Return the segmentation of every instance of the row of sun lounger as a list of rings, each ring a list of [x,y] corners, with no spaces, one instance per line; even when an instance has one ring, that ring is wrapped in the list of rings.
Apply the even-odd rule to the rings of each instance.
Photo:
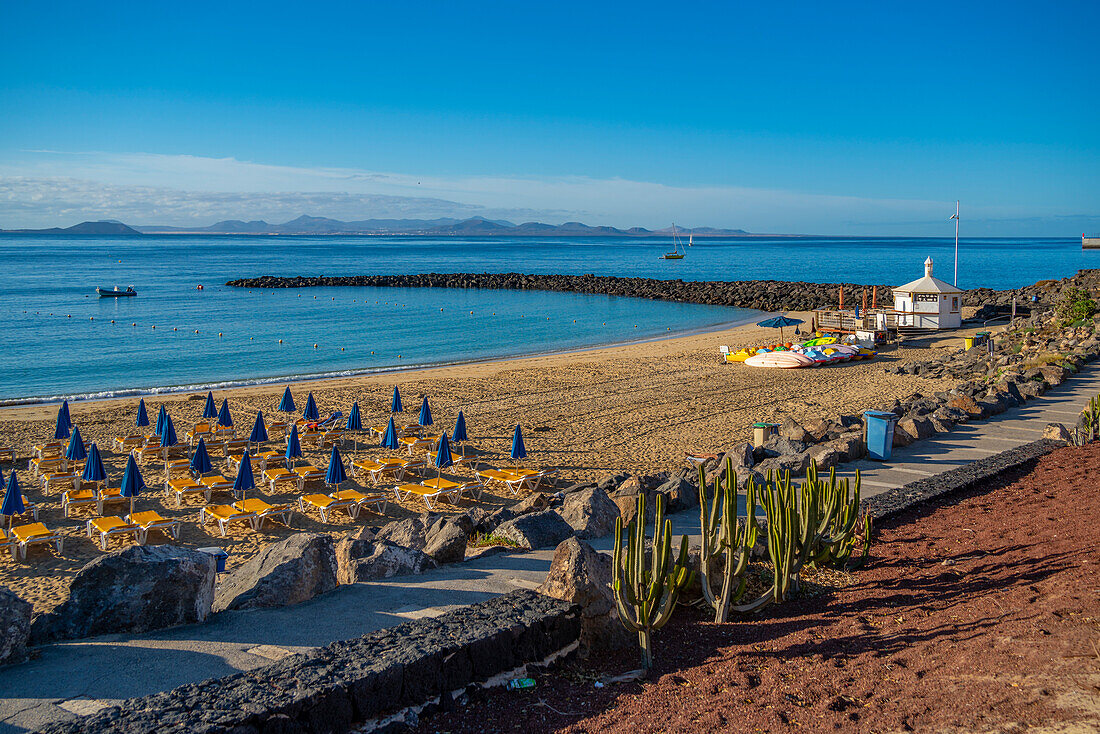
[[[124,517],[102,516],[106,502],[127,501],[119,495],[119,489],[97,488],[66,492],[62,500],[64,515],[69,518],[72,507],[95,503],[101,517],[86,520],[86,533],[106,551],[111,536],[131,536],[138,544],[146,544],[150,530],[162,531],[175,540],[179,538],[181,522],[164,518],[154,510],[133,513]],[[484,469],[478,472],[479,481],[459,482],[439,477],[419,483],[402,483],[393,488],[396,501],[402,502],[414,496],[423,500],[429,509],[434,509],[433,500],[457,503],[466,493],[474,500],[479,499],[488,481],[496,481],[516,492],[525,485],[535,489],[542,479],[553,474],[555,470],[510,470]],[[215,522],[222,537],[231,523],[247,523],[255,532],[261,529],[264,520],[278,520],[289,527],[293,508],[288,504],[271,504],[259,498],[240,499],[229,505],[207,505],[200,511],[200,524]],[[315,493],[298,497],[298,511],[316,511],[325,523],[330,523],[332,512],[345,510],[353,520],[367,506],[379,514],[385,514],[387,499],[384,493],[364,493],[353,488],[327,494]],[[26,511],[33,514],[34,523],[15,527],[10,533],[0,532],[0,550],[9,547],[13,555],[25,559],[28,546],[39,544],[53,544],[60,555],[65,537],[58,531],[52,531],[37,521],[37,506],[28,502]],[[232,488],[232,483],[219,476],[203,478],[208,482],[199,482],[189,478],[166,482],[165,493],[175,494],[178,506],[187,494],[203,494],[205,502],[209,502],[211,492]],[[300,480],[309,473],[293,473]]]
[[[278,520],[289,528],[294,508],[292,504],[271,504],[261,499],[239,497],[231,504],[210,504],[214,491],[232,492],[233,482],[218,474],[195,478],[191,476],[189,459],[171,457],[182,454],[200,438],[206,438],[208,450],[222,452],[232,475],[252,447],[247,440],[235,438],[231,430],[212,424],[199,424],[186,434],[186,442],[162,448],[157,438],[138,434],[115,438],[115,450],[132,451],[143,461],[158,459],[165,461],[164,496],[175,497],[177,507],[183,507],[183,499],[200,495],[205,504],[200,513],[200,524],[215,523],[223,538],[231,524],[242,523],[259,532],[265,520]],[[407,447],[409,458],[362,459],[351,463],[353,474],[377,486],[387,478],[395,482],[393,499],[400,503],[417,496],[431,511],[434,502],[458,503],[465,495],[477,501],[490,481],[508,487],[514,495],[522,488],[536,489],[541,481],[556,471],[480,468],[474,481],[456,481],[438,476],[421,482],[404,481],[409,475],[427,468],[437,449],[439,436],[423,435],[420,425],[411,424],[399,430],[399,441]],[[99,516],[85,520],[85,533],[106,551],[111,537],[130,537],[140,544],[146,544],[150,531],[161,531],[178,540],[182,522],[165,518],[151,510],[120,517],[103,515],[109,504],[128,501],[118,488],[107,488],[100,482],[80,484],[81,463],[65,460],[66,442],[52,441],[34,447],[34,455],[30,463],[45,492],[63,487],[62,512],[67,518],[75,508],[94,505]],[[384,515],[388,501],[386,493],[335,488],[331,493],[304,494],[307,482],[324,482],[325,471],[309,465],[285,469],[282,451],[266,450],[250,456],[254,470],[259,470],[262,485],[268,485],[273,493],[282,485],[292,485],[299,493],[297,511],[318,514],[322,522],[331,522],[335,512],[346,512],[355,519],[365,507]],[[0,549],[10,548],[14,556],[25,558],[28,546],[51,543],[61,553],[65,536],[38,522],[38,506],[27,501],[25,514],[33,515],[33,523],[12,528],[8,533],[0,532]],[[344,440],[343,430],[314,431],[308,429],[298,434],[302,443],[324,447]],[[473,464],[474,458],[452,453],[453,465]],[[268,423],[268,432],[286,432],[288,426],[279,422]],[[14,461],[14,451],[0,449],[0,456]],[[372,429],[381,436],[385,427]],[[416,458],[419,452],[430,458]]]
[[[144,511],[130,514],[123,518],[112,516],[89,519],[86,524],[87,537],[97,538],[102,550],[107,550],[109,538],[116,535],[131,535],[139,545],[145,545],[150,531],[164,532],[168,537],[178,540],[182,522],[164,518],[155,511]]]

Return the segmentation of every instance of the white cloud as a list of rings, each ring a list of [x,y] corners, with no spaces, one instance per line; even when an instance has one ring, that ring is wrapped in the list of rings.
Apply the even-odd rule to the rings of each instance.
[[[955,202],[854,197],[730,186],[671,186],[653,182],[577,177],[476,176],[466,177],[423,176],[349,168],[282,166],[223,158],[142,153],[114,154],[91,152],[25,151],[21,160],[0,161],[0,227],[50,226],[97,218],[114,218],[135,224],[204,225],[225,218],[285,221],[303,213],[336,218],[482,216],[520,220],[537,219],[554,223],[575,219],[591,224],[662,227],[674,221],[685,226],[739,227],[756,232],[789,232],[873,234],[950,234],[946,218]],[[983,234],[994,234],[1000,220],[1049,222],[1065,213],[1027,211],[997,207],[973,207],[964,219],[985,221]]]

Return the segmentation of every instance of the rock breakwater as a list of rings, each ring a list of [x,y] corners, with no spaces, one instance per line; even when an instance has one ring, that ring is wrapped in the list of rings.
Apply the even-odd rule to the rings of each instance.
[[[731,306],[769,311],[788,310],[799,311],[838,304],[840,287],[844,287],[846,299],[851,303],[861,303],[863,291],[877,287],[879,304],[891,304],[891,286],[847,283],[837,284],[762,280],[740,281],[692,281],[588,275],[562,275],[507,273],[428,273],[403,275],[318,276],[264,276],[228,281],[228,286],[263,289],[332,286],[489,289],[506,290],[537,290],[622,296],[711,305]],[[1035,295],[1042,304],[1052,304],[1066,286],[1093,287],[1100,285],[1100,270],[1083,270],[1071,278],[1045,281],[1014,290],[998,291],[982,288],[965,291],[963,305],[1009,307],[1014,296],[1022,307]]]

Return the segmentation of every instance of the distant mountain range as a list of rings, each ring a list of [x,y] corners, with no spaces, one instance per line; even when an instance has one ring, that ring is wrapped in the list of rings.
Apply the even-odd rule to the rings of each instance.
[[[28,229],[0,230],[0,233],[31,234],[60,235],[83,234],[108,235],[141,235],[139,231],[120,222],[114,221],[86,221],[68,228]]]
[[[569,222],[559,225],[531,222],[516,224],[503,220],[491,220],[480,217],[464,219],[442,218],[426,220],[416,219],[372,219],[357,221],[346,221],[303,215],[282,225],[261,221],[225,220],[206,227],[142,226],[131,227],[116,221],[84,222],[73,227],[32,230],[0,230],[7,233],[34,234],[98,234],[121,235],[156,234],[358,235],[502,236],[557,236],[666,237],[672,234],[672,229],[651,230],[639,227],[622,229],[606,226],[592,226],[577,222]],[[689,231],[699,237],[728,237],[749,235],[745,230],[702,227]],[[688,231],[680,229],[679,233],[687,235]]]

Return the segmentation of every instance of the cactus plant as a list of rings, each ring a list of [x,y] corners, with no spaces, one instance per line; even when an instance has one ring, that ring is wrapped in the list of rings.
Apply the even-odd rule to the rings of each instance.
[[[754,481],[746,482],[746,518],[740,523],[737,518],[737,482],[731,459],[726,457],[725,481],[715,480],[711,496],[707,498],[707,485],[703,466],[699,470],[699,492],[701,537],[700,570],[703,599],[715,610],[715,622],[726,622],[731,601],[739,599],[745,587],[744,574],[749,564],[750,552],[756,541],[759,528],[755,516],[757,502]],[[719,593],[715,594],[712,579],[712,562],[720,556],[725,556]]]
[[[674,610],[679,594],[691,581],[692,574],[688,567],[688,536],[682,536],[678,560],[670,565],[671,551],[671,521],[664,518],[663,498],[659,494],[656,499],[655,527],[651,558],[647,563],[645,522],[646,514],[645,492],[639,494],[637,501],[637,514],[627,527],[627,545],[624,559],[622,542],[624,529],[621,517],[616,518],[615,541],[613,564],[613,586],[620,620],[627,629],[637,633],[641,655],[643,671],[648,672],[652,666],[651,632],[664,626]]]
[[[1077,424],[1081,430],[1081,435],[1078,441],[1079,444],[1090,442],[1096,439],[1096,435],[1099,427],[1098,422],[1100,419],[1100,396],[1095,396],[1089,400],[1087,407],[1082,410],[1081,417]]]
[[[841,567],[848,565],[853,551],[862,544],[861,564],[867,558],[871,541],[872,521],[869,515],[859,516],[859,495],[860,475],[858,471],[853,489],[846,478],[838,481],[833,470],[828,481],[818,479],[816,464],[811,464],[805,481],[798,485],[792,483],[789,472],[780,475],[769,473],[761,492],[767,522],[768,556],[773,573],[772,587],[750,603],[730,607],[734,612],[745,613],[755,612],[771,603],[785,601],[790,593],[798,590],[801,570],[808,563]],[[754,480],[749,478],[747,492],[754,492]]]

